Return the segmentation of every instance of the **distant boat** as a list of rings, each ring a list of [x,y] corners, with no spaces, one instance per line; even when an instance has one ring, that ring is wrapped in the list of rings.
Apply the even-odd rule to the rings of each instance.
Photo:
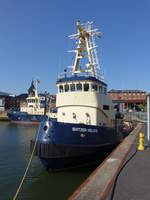
[[[16,123],[33,124],[39,124],[42,118],[45,113],[45,96],[39,97],[38,92],[37,85],[38,87],[38,80],[34,80],[36,81],[32,81],[30,88],[28,90],[28,97],[26,98],[26,102],[20,105],[20,111],[13,110],[9,110],[7,113],[8,117],[11,121],[11,122]],[[48,115],[50,115],[50,111],[48,109],[47,114]],[[54,118],[54,113],[53,116]]]
[[[78,20],[77,25],[77,34],[71,35],[70,38],[77,40],[77,48],[74,52],[76,53],[74,64],[72,67],[71,76],[68,75],[66,68],[64,71],[64,76],[60,76],[57,80],[57,84],[58,92],[56,97],[57,119],[53,120],[48,117],[42,120],[39,131],[37,135],[37,142],[35,154],[39,157],[46,169],[49,171],[66,169],[84,164],[89,163],[95,160],[106,151],[111,149],[120,142],[123,136],[120,127],[120,123],[121,119],[118,119],[118,114],[114,107],[112,101],[107,94],[107,85],[101,77],[99,73],[100,69],[96,51],[95,36],[100,37],[100,32],[98,32],[96,28],[93,28],[93,24],[89,22],[82,26]],[[31,152],[32,150],[36,140],[31,140]]]

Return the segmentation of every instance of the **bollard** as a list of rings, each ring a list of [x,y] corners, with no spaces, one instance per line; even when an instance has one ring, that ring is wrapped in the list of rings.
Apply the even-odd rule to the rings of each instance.
[[[141,133],[139,135],[139,143],[138,150],[143,151],[144,149],[144,135],[145,134]]]

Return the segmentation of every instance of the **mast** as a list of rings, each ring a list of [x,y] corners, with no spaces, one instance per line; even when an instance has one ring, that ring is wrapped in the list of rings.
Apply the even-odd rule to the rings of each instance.
[[[83,25],[80,24],[80,21],[77,21],[77,29],[78,33],[70,36],[68,36],[72,39],[78,39],[78,42],[77,49],[78,50],[72,51],[76,53],[75,59],[72,72],[72,75],[76,75],[77,73],[86,72],[90,72],[93,77],[98,78],[98,72],[100,69],[100,68],[97,55],[96,47],[98,47],[95,44],[95,35],[99,37],[101,37],[101,33],[97,31],[99,30],[97,29],[93,29],[92,26],[92,22],[88,22],[87,24]],[[88,62],[84,67],[84,69],[80,69],[79,64],[81,59],[85,59],[83,58],[88,58]]]

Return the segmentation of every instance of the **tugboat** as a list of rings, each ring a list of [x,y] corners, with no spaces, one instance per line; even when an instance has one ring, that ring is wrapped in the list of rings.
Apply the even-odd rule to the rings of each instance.
[[[39,97],[38,92],[38,80],[33,80],[30,87],[28,90],[28,97],[26,98],[26,102],[20,105],[20,109],[19,111],[13,110],[8,111],[7,115],[11,121],[11,122],[15,123],[32,124],[40,124],[40,122],[44,114],[45,110],[45,96]]]
[[[112,101],[107,94],[107,85],[104,80],[100,75],[100,69],[97,56],[95,41],[95,37],[101,37],[101,33],[95,27],[94,29],[92,21],[82,25],[77,20],[77,34],[71,35],[70,38],[77,40],[77,49],[74,51],[76,54],[71,76],[68,76],[68,72],[65,68],[64,72],[64,76],[57,79],[57,86],[58,90],[56,98],[57,119],[53,120],[46,116],[41,123],[36,139],[32,140],[30,147],[31,153],[36,142],[35,154],[39,157],[47,171],[53,171],[71,168],[94,161],[98,156],[102,155],[106,151],[111,149],[118,144],[119,144],[122,139],[122,134],[120,130],[120,119],[116,116],[119,116],[114,108]],[[82,60],[85,60],[86,65]],[[80,65],[83,63],[83,66]]]

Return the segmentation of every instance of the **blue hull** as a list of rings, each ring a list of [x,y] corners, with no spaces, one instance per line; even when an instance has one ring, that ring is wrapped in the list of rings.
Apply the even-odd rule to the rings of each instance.
[[[80,152],[82,156],[71,156],[67,157],[51,158],[40,158],[40,159],[46,170],[50,172],[51,171],[58,171],[62,170],[71,169],[76,167],[80,167],[82,166],[91,164],[101,161],[102,159],[103,158],[111,152],[111,150],[117,145],[111,145],[113,146],[109,146],[100,148],[100,147],[96,149],[93,152],[93,149],[88,148],[88,153],[83,154],[84,150],[82,149]],[[77,149],[79,147],[76,147],[76,151]],[[91,151],[91,149],[92,150],[92,154]],[[65,147],[64,150],[65,152]]]
[[[10,118],[11,122],[16,123],[33,124],[39,124],[43,116],[44,115],[29,115],[29,114],[25,112],[14,111],[10,111],[7,113],[9,120]]]
[[[37,155],[41,160],[45,167],[47,171],[52,171],[70,168],[80,165],[92,162],[98,159],[102,155],[106,152],[109,151],[121,141],[122,135],[120,131],[118,131],[117,127],[113,128],[101,126],[95,126],[80,124],[75,124],[63,123],[52,120],[45,120],[41,122],[41,125],[38,134],[38,138],[37,142],[35,155]],[[31,152],[34,146],[34,142],[32,139],[31,144]]]

